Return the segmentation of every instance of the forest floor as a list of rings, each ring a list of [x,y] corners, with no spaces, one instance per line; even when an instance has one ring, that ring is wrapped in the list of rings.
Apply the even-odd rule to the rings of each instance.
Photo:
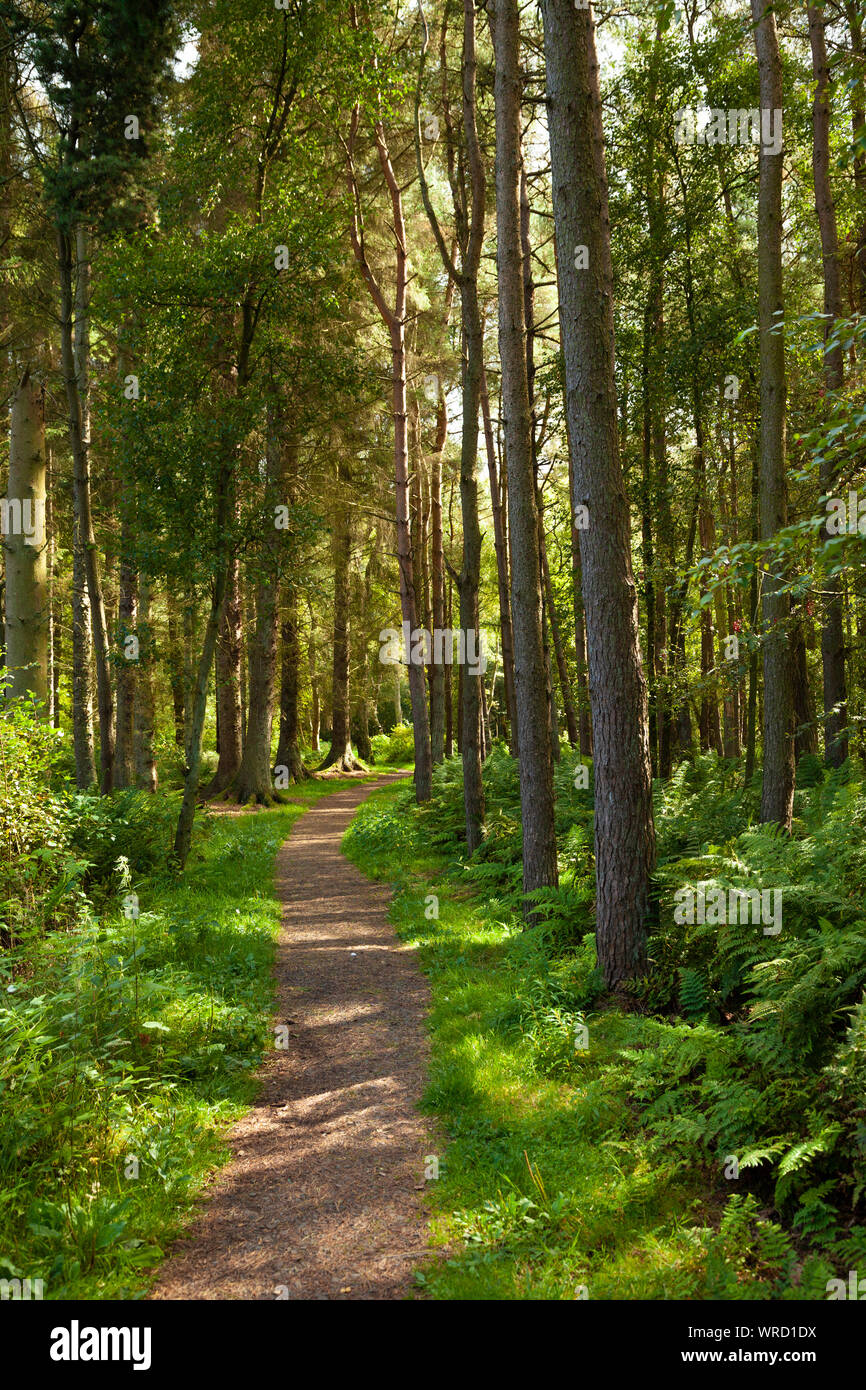
[[[255,1104],[228,1135],[234,1157],[213,1181],[205,1208],[188,1234],[174,1245],[151,1296],[157,1299],[394,1299],[408,1294],[413,1266],[428,1251],[422,1203],[425,1155],[430,1147],[428,1127],[418,1110],[426,1069],[425,1017],[430,993],[410,948],[399,942],[388,920],[389,890],[368,881],[340,853],[340,841],[356,810],[373,789],[394,778],[352,785],[323,799],[302,817],[276,858],[276,888],[283,910],[275,964],[277,986],[275,1044],[260,1072],[261,1089]]]

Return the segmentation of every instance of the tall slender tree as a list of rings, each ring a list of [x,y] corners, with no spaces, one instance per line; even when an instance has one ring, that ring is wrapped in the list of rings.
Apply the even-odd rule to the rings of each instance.
[[[768,544],[787,523],[786,434],[786,381],[783,318],[782,207],[783,153],[769,144],[760,147],[758,210],[758,296],[761,390],[760,461],[760,499],[761,539]],[[791,829],[794,787],[793,682],[787,626],[790,608],[779,560],[771,557],[763,588],[764,651],[763,756],[761,819]],[[782,70],[775,14],[762,0],[751,0],[761,109],[777,122],[783,110]]]
[[[589,524],[579,532],[588,650],[594,756],[597,949],[606,984],[612,988],[643,973],[646,962],[646,928],[654,847],[646,687],[639,644],[636,590],[631,568],[628,502],[620,462],[614,363],[613,284],[604,142],[592,10],[579,10],[568,0],[544,0],[543,11],[554,211],[559,265],[560,327],[564,355],[575,511],[585,509]]]
[[[497,250],[500,356],[502,373],[502,409],[507,467],[512,611],[523,847],[523,886],[525,895],[558,882],[553,786],[553,765],[542,630],[542,608],[537,499],[533,463],[532,418],[527,374],[526,335],[520,201],[521,143],[521,96],[519,11],[517,0],[494,0],[493,31],[495,59]],[[524,911],[531,917],[534,903],[527,896]]]

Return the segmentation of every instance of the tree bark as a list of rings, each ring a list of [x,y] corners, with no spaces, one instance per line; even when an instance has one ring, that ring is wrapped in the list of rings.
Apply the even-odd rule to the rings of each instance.
[[[267,469],[260,537],[251,562],[255,567],[254,583],[255,627],[248,654],[249,686],[246,732],[242,757],[231,791],[241,805],[250,802],[267,805],[274,799],[271,772],[271,751],[278,626],[278,594],[281,573],[285,563],[285,535],[275,527],[275,505],[285,505],[284,498],[292,499],[298,456],[298,443],[295,439],[281,440],[277,415],[269,408],[267,424]]]
[[[394,424],[394,457],[397,545],[402,619],[412,633],[417,629],[417,602],[412,569],[407,430],[406,337],[406,308],[408,273],[408,255],[402,193],[390,158],[383,124],[378,120],[374,131],[380,167],[389,191],[396,251],[394,303],[389,305],[369,264],[357,211],[358,190],[353,161],[353,154],[360,118],[360,108],[355,106],[347,150],[350,193],[353,207],[350,233],[354,254],[373,301],[389,332],[392,355],[392,404]],[[414,752],[414,782],[417,802],[430,800],[432,789],[432,762],[425,673],[422,663],[409,662],[408,672],[413,724]]]
[[[852,136],[855,147],[853,163],[855,187],[858,193],[860,209],[866,206],[866,153],[863,148],[864,130],[866,126],[866,105],[864,101],[864,80],[862,74],[864,58],[862,6],[859,0],[845,0],[845,12],[849,28],[850,50],[860,66],[860,79],[851,92],[851,114]],[[854,266],[857,279],[860,314],[866,313],[866,214],[861,212],[859,226],[855,232],[856,242],[854,254]]]
[[[646,966],[646,924],[655,848],[647,719],[647,691],[640,654],[636,590],[631,569],[628,505],[620,463],[614,366],[613,287],[603,129],[592,12],[576,10],[571,0],[543,0],[543,10],[554,211],[559,262],[560,314],[573,467],[574,505],[588,508],[589,526],[579,532],[588,645],[594,752],[597,950],[606,985],[611,989],[643,973]],[[586,245],[589,265],[584,269],[575,249]]]
[[[791,636],[791,655],[793,679],[794,747],[795,761],[804,755],[817,754],[817,740],[815,726],[815,710],[809,683],[805,637],[803,629],[803,615],[802,610],[795,615]]]
[[[311,687],[311,751],[320,752],[320,739],[321,717],[319,684],[317,666],[316,635],[316,622],[312,603],[308,600],[310,623],[310,633],[308,655],[308,659]],[[396,668],[398,678],[400,668]]]
[[[481,404],[494,530],[494,542],[497,570],[497,583],[507,724],[510,750],[514,757],[518,757],[516,707],[514,685],[514,657],[512,624],[509,591],[508,553],[500,494],[499,472],[493,431],[486,372],[482,366],[481,393]]]
[[[558,882],[551,742],[545,683],[537,503],[533,462],[532,418],[527,374],[526,337],[520,213],[521,126],[521,93],[518,0],[495,0],[493,35],[495,62],[497,251],[499,307],[499,341],[502,376],[502,409],[508,477],[508,502],[511,561],[511,590],[523,845],[523,895]],[[524,896],[524,914],[532,920],[533,902]]]
[[[758,232],[758,283],[761,385],[761,539],[768,543],[787,523],[785,420],[786,388],[784,337],[779,328],[784,308],[782,274],[782,205],[783,155],[761,146],[759,158]],[[760,816],[763,822],[775,822],[787,830],[791,830],[795,773],[793,738],[793,688],[787,623],[790,605],[783,588],[778,560],[771,560],[764,581],[763,597],[764,647],[763,778]],[[762,110],[772,112],[783,109],[782,70],[774,12],[761,0],[751,0]]]
[[[48,656],[49,612],[46,519],[46,465],[43,391],[26,368],[15,390],[12,403],[6,525],[3,540],[6,571],[5,660],[10,680],[5,697],[11,701],[30,697],[41,705],[40,714],[47,722],[49,715],[49,675]]]
[[[207,796],[212,797],[223,791],[232,784],[240,767],[243,750],[243,727],[241,689],[241,651],[243,642],[240,603],[240,563],[238,555],[234,554],[229,561],[226,595],[215,655],[216,708],[219,733],[218,762],[214,776],[207,789]]]
[[[206,711],[208,686],[226,593],[228,568],[223,556],[224,539],[232,513],[231,498],[235,461],[233,457],[221,466],[215,487],[214,535],[217,545],[211,579],[211,602],[198,664],[189,712],[189,727],[186,733],[187,766],[185,770],[184,789],[174,841],[174,854],[181,867],[185,865],[191,843],[201,763],[202,739]]]
[[[420,83],[416,103],[416,146],[423,201],[447,274],[459,286],[461,301],[462,357],[461,373],[462,409],[460,491],[463,532],[462,562],[458,582],[460,625],[466,645],[470,632],[479,651],[479,590],[482,541],[478,515],[478,424],[483,366],[483,327],[478,294],[478,276],[485,234],[486,177],[477,128],[476,91],[477,66],[474,0],[464,0],[462,59],[462,137],[461,162],[465,159],[468,180],[451,178],[457,240],[460,247],[460,271],[454,266],[429,198],[421,154],[419,113]],[[484,802],[482,775],[483,752],[480,741],[481,721],[481,676],[467,668],[462,671],[461,728],[460,747],[463,765],[464,813],[467,848],[471,855],[480,844],[483,836]],[[448,122],[449,168],[454,169],[454,149]]]
[[[447,403],[440,379],[438,384],[439,396],[437,408],[437,433],[431,464],[430,495],[431,501],[431,596],[433,629],[445,630],[445,573],[442,516],[441,484],[442,480],[442,456],[447,438]],[[445,682],[443,664],[433,662],[430,671],[431,756],[434,764],[441,763],[444,757],[445,727]]]
[[[89,601],[96,670],[100,736],[100,785],[104,793],[112,790],[114,751],[114,703],[110,675],[110,663],[106,616],[98,553],[93,526],[91,503],[88,355],[89,351],[89,256],[87,230],[80,223],[75,233],[76,284],[73,290],[73,242],[71,233],[58,230],[57,239],[60,293],[60,329],[62,366],[68,409],[68,429],[73,462],[73,493]]]
[[[332,696],[332,733],[330,750],[320,769],[334,768],[339,772],[351,772],[364,769],[353,754],[351,743],[349,689],[349,579],[351,548],[351,534],[347,504],[341,498],[335,507],[332,544],[334,574]]]
[[[116,632],[116,696],[116,739],[113,784],[115,788],[127,788],[134,784],[134,715],[140,647],[138,658],[127,657],[127,637],[136,637],[138,606],[138,579],[132,554],[133,518],[129,515],[131,500],[128,488],[124,488],[127,495],[121,499],[122,510],[117,627]]]
[[[307,779],[310,775],[304,766],[300,750],[298,699],[300,671],[300,645],[299,641],[297,588],[290,578],[286,586],[285,611],[281,631],[281,677],[279,738],[275,764],[277,768],[286,767],[289,782],[294,783]]]
[[[243,805],[251,802],[268,805],[274,799],[271,775],[271,745],[277,638],[277,610],[276,579],[260,578],[254,586],[254,627],[248,647],[248,706],[246,736],[241,762],[230,790],[231,797]]]
[[[748,686],[746,721],[744,784],[747,789],[754,774],[756,758],[758,664],[758,648],[754,638],[757,632],[759,621],[758,565],[752,568],[749,592],[749,624],[753,639],[749,653]],[[757,430],[752,437],[751,511],[751,539],[754,544],[760,539],[760,498],[761,486],[760,451]]]
[[[73,503],[72,643],[72,708],[73,742],[76,784],[79,791],[96,785],[93,715],[92,633],[90,618],[90,608],[85,569],[84,547],[81,532],[80,518]]]
[[[651,502],[653,495],[652,409],[651,404],[650,371],[651,332],[654,325],[654,286],[651,285],[644,316],[641,370],[642,419],[641,488],[641,560],[643,568],[643,589],[646,626],[646,641],[648,674],[648,731],[652,776],[658,776],[657,669],[655,559]]]
[[[549,624],[556,662],[569,742],[572,747],[579,746],[579,735],[577,718],[570,686],[570,680],[563,642],[554,603],[554,598],[546,545],[542,527],[542,550],[541,554]]]
[[[176,603],[172,589],[168,587],[166,595],[168,650],[166,659],[172,700],[172,706],[175,734],[175,745],[180,748],[184,748],[184,683],[183,660],[177,614]]]
[[[355,666],[357,674],[354,690],[354,711],[352,729],[360,760],[366,763],[372,762],[372,748],[370,736],[369,683],[369,649],[367,629],[367,618],[370,608],[372,589],[372,571],[374,552],[372,548],[375,537],[375,533],[368,538],[367,544],[369,552],[363,575],[357,574],[357,593],[356,610],[358,617],[357,625]]]
[[[149,579],[144,575],[140,575],[139,582],[138,624],[139,648],[139,662],[135,692],[134,729],[134,761],[136,786],[149,792],[155,792],[159,783],[153,749],[155,721],[155,710],[153,680],[153,637],[151,625],[151,587]]]
[[[812,3],[807,8],[813,72],[816,85],[813,107],[813,175],[816,210],[821,238],[824,298],[824,372],[826,391],[832,394],[841,390],[844,383],[844,362],[841,342],[829,346],[836,321],[842,316],[839,246],[835,205],[830,177],[830,76],[826,42],[823,10]],[[848,756],[847,715],[847,695],[841,575],[830,575],[825,578],[821,636],[825,761],[830,766],[839,767]],[[836,470],[824,453],[822,457],[820,479],[822,494],[832,494],[836,481]],[[822,539],[827,540],[826,525],[822,530]]]

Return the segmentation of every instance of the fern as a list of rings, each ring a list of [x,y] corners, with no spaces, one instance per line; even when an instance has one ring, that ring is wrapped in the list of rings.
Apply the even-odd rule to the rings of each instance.
[[[681,1010],[687,1018],[692,1018],[706,1014],[709,1007],[707,992],[706,979],[701,971],[689,968],[680,968],[680,981],[679,999]]]

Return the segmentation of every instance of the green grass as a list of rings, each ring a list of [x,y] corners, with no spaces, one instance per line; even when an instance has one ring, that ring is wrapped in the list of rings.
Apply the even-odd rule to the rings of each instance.
[[[77,931],[51,933],[4,957],[6,987],[0,997],[0,1103],[3,1109],[0,1166],[0,1277],[43,1278],[46,1298],[127,1299],[141,1297],[168,1241],[182,1229],[205,1177],[228,1158],[224,1129],[248,1107],[256,1091],[252,1074],[273,1037],[268,1031],[273,999],[272,961],[280,914],[273,890],[274,857],[305,805],[289,805],[251,815],[209,818],[197,831],[188,867],[181,877],[157,874],[126,886],[98,919],[89,912]],[[313,781],[292,789],[291,795],[307,805],[346,784]],[[126,920],[119,904],[131,888],[140,900],[138,920]]]
[[[563,961],[552,957],[540,930],[522,931],[502,902],[479,893],[449,837],[430,833],[429,813],[415,816],[407,788],[390,788],[371,796],[348,829],[343,850],[364,873],[393,884],[392,920],[401,939],[416,946],[432,987],[432,1062],[424,1107],[439,1119],[448,1139],[438,1180],[427,1185],[432,1211],[432,1244],[439,1252],[415,1274],[422,1296],[438,1299],[752,1299],[822,1297],[831,1266],[818,1256],[801,1261],[799,1288],[791,1284],[794,1254],[790,1238],[749,1195],[730,1182],[694,1148],[669,1149],[658,1142],[634,1101],[634,1061],[684,1037],[692,1044],[700,1029],[647,1016],[626,1015],[599,999],[592,933]],[[578,1028],[586,1023],[588,1050],[577,1050]]]

